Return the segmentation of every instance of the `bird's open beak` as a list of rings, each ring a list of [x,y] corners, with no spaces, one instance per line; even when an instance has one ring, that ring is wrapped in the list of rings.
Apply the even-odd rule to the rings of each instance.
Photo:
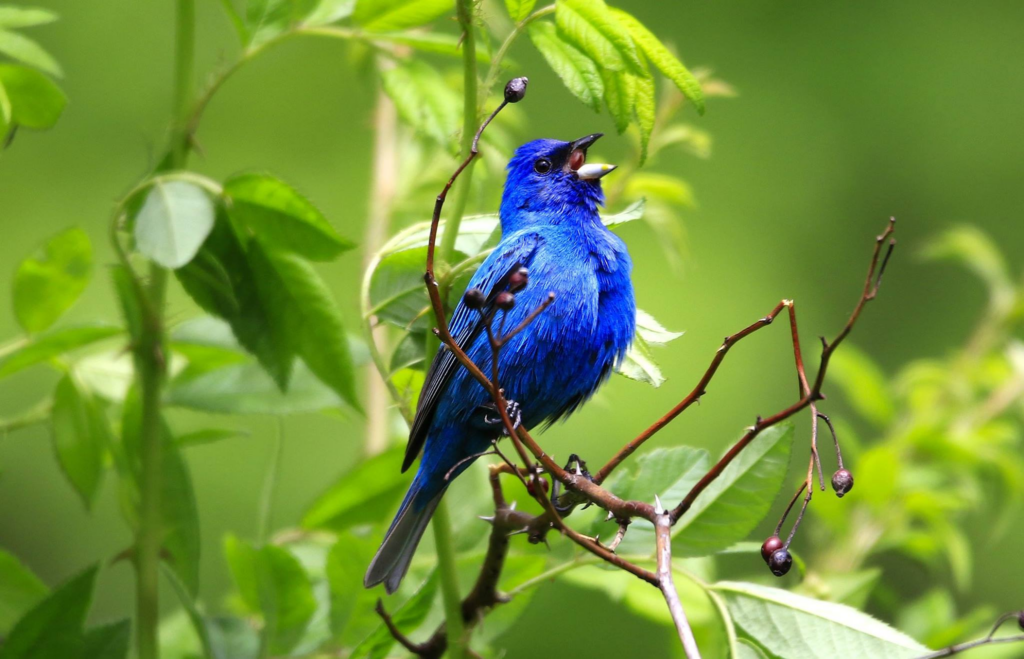
[[[618,166],[607,164],[587,164],[585,162],[574,170],[578,177],[582,180],[595,180],[600,178],[614,170]],[[580,138],[571,143],[571,153],[577,150],[581,151],[585,157],[587,149],[603,135],[602,133],[596,133]]]

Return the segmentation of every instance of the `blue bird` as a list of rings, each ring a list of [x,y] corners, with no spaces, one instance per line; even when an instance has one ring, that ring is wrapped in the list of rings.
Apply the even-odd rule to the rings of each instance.
[[[597,208],[605,202],[599,179],[616,167],[586,163],[586,151],[602,134],[596,133],[571,142],[542,139],[521,145],[510,162],[500,212],[502,239],[468,284],[488,295],[502,279],[519,266],[528,268],[528,286],[517,294],[514,308],[498,314],[495,329],[504,317],[505,328],[514,328],[553,292],[556,302],[502,348],[499,357],[499,380],[508,400],[520,404],[522,423],[529,427],[566,418],[590,397],[623,358],[634,337],[636,311],[630,275],[632,263],[624,243],[602,224]],[[423,448],[423,457],[414,480],[363,580],[367,588],[383,582],[388,593],[397,589],[406,572],[424,530],[448,485],[502,434],[489,393],[458,362],[449,349],[442,347],[427,372],[402,467],[405,472]],[[461,301],[452,316],[449,331],[474,362],[490,375],[492,354],[480,314]]]

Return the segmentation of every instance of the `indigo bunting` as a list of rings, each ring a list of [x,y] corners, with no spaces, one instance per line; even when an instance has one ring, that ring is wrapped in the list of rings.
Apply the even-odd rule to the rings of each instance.
[[[597,208],[605,202],[599,179],[616,168],[611,165],[585,163],[587,150],[600,136],[600,132],[569,142],[544,139],[521,145],[510,162],[500,210],[502,239],[473,277],[468,288],[488,294],[518,266],[528,269],[528,286],[517,293],[513,308],[496,312],[496,323],[513,329],[553,292],[556,301],[521,332],[513,336],[499,352],[499,381],[508,400],[518,403],[522,421],[528,428],[568,417],[596,391],[624,356],[634,337],[636,311],[630,275],[631,261],[624,243],[602,224]],[[370,587],[383,582],[388,593],[398,588],[427,524],[449,484],[501,435],[502,425],[489,392],[462,367],[448,348],[442,346],[426,375],[402,468],[405,472],[422,449],[423,455],[417,474],[365,576],[363,585]],[[491,373],[492,354],[480,313],[462,300],[451,317],[450,331],[455,340],[485,373]]]

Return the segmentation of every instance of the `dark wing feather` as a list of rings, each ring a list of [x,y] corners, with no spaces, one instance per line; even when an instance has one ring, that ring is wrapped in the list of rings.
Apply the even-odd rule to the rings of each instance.
[[[528,267],[541,239],[535,233],[516,238],[514,244],[499,245],[470,281],[469,288],[477,288],[488,293],[486,303],[480,311],[470,309],[460,300],[449,324],[449,330],[458,345],[468,351],[485,327],[481,316],[492,312],[494,298],[506,288],[509,277],[521,267]],[[425,443],[432,419],[442,396],[452,376],[459,366],[457,359],[450,349],[442,345],[427,372],[412,426],[402,467],[403,473],[410,467]]]

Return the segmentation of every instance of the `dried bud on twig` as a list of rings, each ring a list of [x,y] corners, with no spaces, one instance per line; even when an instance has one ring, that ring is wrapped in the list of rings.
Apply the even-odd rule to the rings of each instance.
[[[483,292],[477,288],[471,288],[466,290],[463,299],[465,304],[469,309],[478,310],[484,305],[486,298]]]
[[[772,573],[777,577],[781,577],[788,573],[792,566],[793,560],[791,555],[787,549],[783,548],[774,552],[768,559],[768,565]]]
[[[506,85],[504,91],[504,97],[506,102],[511,103],[516,103],[522,100],[525,96],[528,80],[526,77],[512,78]]]
[[[495,300],[496,306],[500,309],[507,311],[511,310],[515,305],[515,296],[511,293],[507,291],[500,292]]]
[[[511,275],[509,279],[508,286],[509,292],[516,293],[524,289],[528,283],[528,269],[524,267]]]
[[[777,536],[773,535],[764,541],[761,548],[761,554],[766,563],[767,563],[775,552],[783,548],[784,544],[782,540]]]
[[[831,480],[832,486],[838,497],[842,498],[846,494],[851,490],[854,484],[854,480],[851,473],[845,469],[841,469],[836,471]]]

